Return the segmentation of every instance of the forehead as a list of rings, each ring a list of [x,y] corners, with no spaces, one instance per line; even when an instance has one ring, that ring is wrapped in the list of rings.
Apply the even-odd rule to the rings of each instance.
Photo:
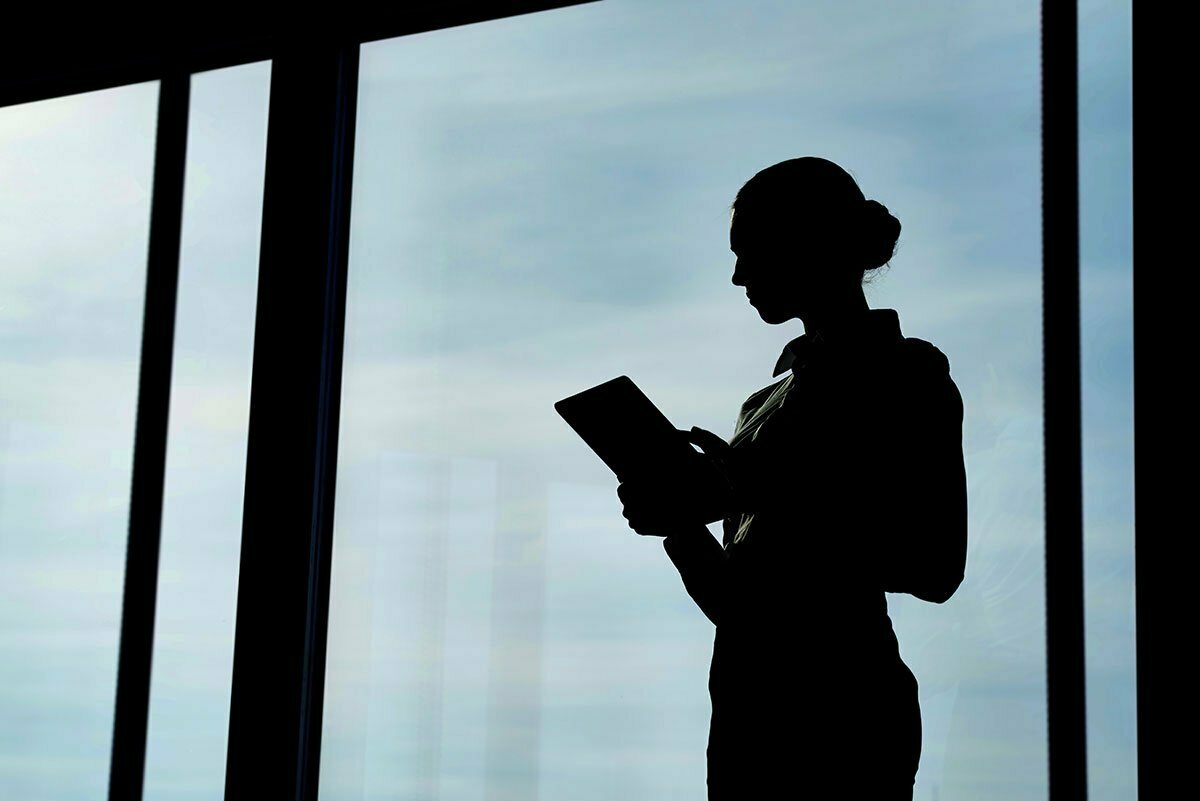
[[[837,207],[794,203],[756,204],[743,207],[740,203],[730,220],[730,247],[735,250],[767,244],[774,246],[783,245],[801,238],[809,241],[829,235],[845,226],[845,216]]]
[[[802,226],[801,221],[793,217],[756,210],[749,212],[739,210],[731,217],[730,232],[730,245],[732,249],[737,250],[765,242],[775,241],[796,235]]]

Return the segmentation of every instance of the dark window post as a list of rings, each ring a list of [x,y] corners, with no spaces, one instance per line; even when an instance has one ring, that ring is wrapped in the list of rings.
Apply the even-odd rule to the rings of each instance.
[[[1192,103],[1190,92],[1160,91],[1191,75],[1189,48],[1176,46],[1176,36],[1157,35],[1171,20],[1168,7],[1130,4],[1132,43],[1132,148],[1133,246],[1134,536],[1138,798],[1169,798],[1194,782],[1193,737],[1189,731],[1195,712],[1195,662],[1191,656],[1196,563],[1194,558],[1195,496],[1195,394],[1188,388],[1196,368],[1195,303],[1180,288],[1190,288],[1191,240],[1195,214],[1189,193],[1175,191],[1187,185],[1193,148],[1191,127],[1177,122]],[[1137,215],[1137,187],[1143,189],[1143,214]]]
[[[160,80],[149,239],[130,504],[109,788],[109,801],[138,801],[142,798],[157,587],[180,247],[190,85],[189,74],[174,72]]]
[[[1042,3],[1042,55],[1043,355],[1045,510],[1045,547],[1049,785],[1051,801],[1085,801],[1087,794],[1082,497],[1079,272],[1077,30],[1076,0],[1051,0]]]
[[[338,425],[359,44],[297,40],[279,48],[272,64],[260,261],[226,781],[226,799],[315,799],[319,763]]]

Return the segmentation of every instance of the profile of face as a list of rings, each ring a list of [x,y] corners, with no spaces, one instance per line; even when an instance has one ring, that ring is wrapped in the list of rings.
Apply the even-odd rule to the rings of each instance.
[[[741,207],[733,215],[730,230],[730,247],[736,258],[732,284],[745,288],[749,301],[766,323],[774,325],[796,318],[806,319],[814,309],[820,309],[839,287],[834,279],[842,271],[837,269],[828,241],[828,228],[820,223],[816,215],[792,215],[785,219],[764,209]]]

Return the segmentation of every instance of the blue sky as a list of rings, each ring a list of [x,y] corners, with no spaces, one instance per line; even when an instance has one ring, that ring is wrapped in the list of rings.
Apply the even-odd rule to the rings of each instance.
[[[764,326],[729,281],[728,205],[740,184],[761,167],[795,155],[820,154],[843,165],[904,224],[894,262],[867,290],[870,305],[897,308],[906,334],[930,340],[946,353],[965,400],[971,536],[967,581],[946,605],[888,596],[903,656],[919,679],[926,738],[915,798],[1045,798],[1038,5],[930,2],[897,15],[874,3],[605,2],[363,46],[322,787],[324,799],[445,798],[667,798],[702,798],[711,628],[687,598],[660,545],[627,531],[610,476],[551,410],[552,401],[618,374],[630,374],[674,421],[729,435],[741,400],[769,382],[776,355],[801,325]],[[0,564],[7,593],[0,607],[0,796],[27,799],[102,798],[107,775],[157,87],[151,83],[0,110],[0,172],[9,188],[0,217],[0,361]],[[219,798],[223,775],[269,69],[265,62],[194,77],[146,798]],[[1086,2],[1080,8],[1081,211],[1090,747],[1093,798],[1133,798],[1131,419],[1128,3]]]

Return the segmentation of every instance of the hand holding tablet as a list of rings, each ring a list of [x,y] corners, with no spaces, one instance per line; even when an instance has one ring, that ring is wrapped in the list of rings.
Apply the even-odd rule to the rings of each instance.
[[[555,409],[616,475],[621,484],[619,491],[630,526],[640,533],[664,536],[682,526],[719,521],[728,511],[729,490],[727,482],[715,467],[712,458],[695,450],[690,443],[693,437],[707,450],[715,446],[716,436],[698,429],[692,432],[677,429],[627,376],[621,376],[554,403]]]

